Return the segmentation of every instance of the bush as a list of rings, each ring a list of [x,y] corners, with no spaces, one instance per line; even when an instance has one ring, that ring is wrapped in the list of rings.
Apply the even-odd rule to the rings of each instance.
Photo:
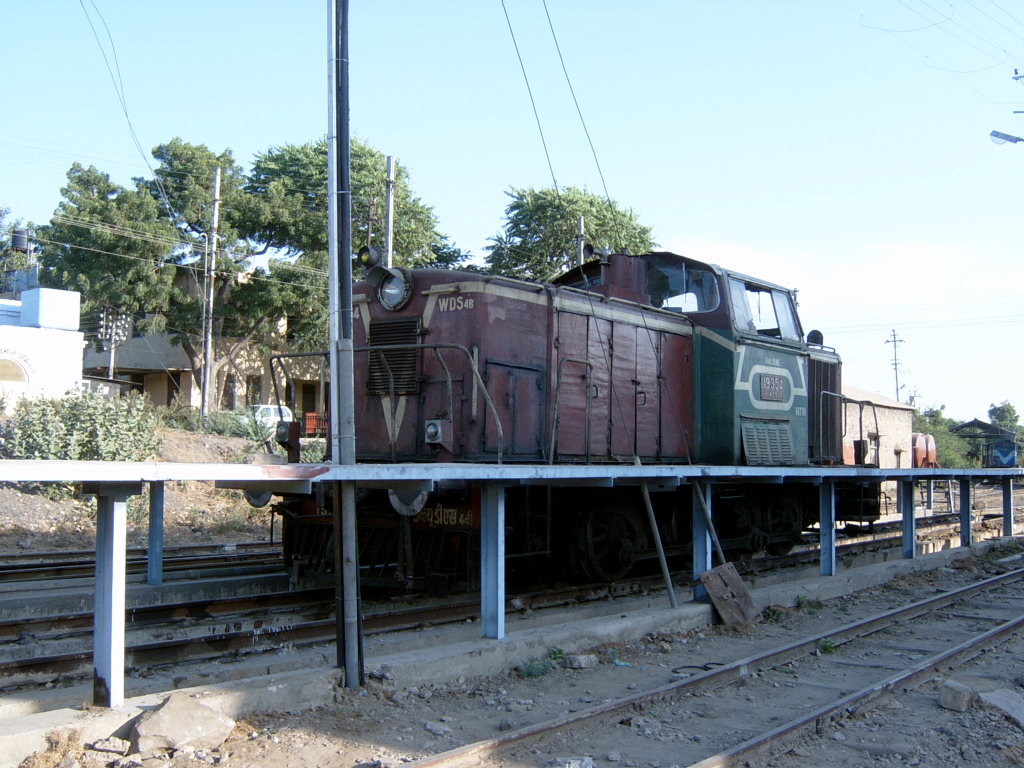
[[[197,433],[204,433],[262,441],[272,437],[271,431],[257,422],[251,408],[244,407],[229,411],[211,411],[204,422],[199,409],[187,404],[177,395],[171,405],[159,409],[160,418],[167,426]]]
[[[157,418],[147,396],[132,392],[120,398],[109,398],[93,393],[66,396],[60,399],[22,399],[16,404],[13,416],[6,426],[0,456],[7,459],[140,461],[151,459],[160,445],[156,433]]]

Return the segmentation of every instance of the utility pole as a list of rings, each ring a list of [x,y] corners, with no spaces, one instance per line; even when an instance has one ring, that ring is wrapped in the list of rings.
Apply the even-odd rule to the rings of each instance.
[[[577,256],[577,262],[579,266],[583,266],[584,260],[585,230],[585,216],[579,216],[577,222],[576,252]]]
[[[897,338],[896,330],[892,330],[892,338],[886,341],[887,344],[893,344],[893,363],[892,363],[895,375],[896,401],[900,403],[900,394],[898,359],[898,344],[904,343],[904,340]]]
[[[386,264],[389,269],[393,266],[393,255],[394,247],[393,240],[394,218],[394,204],[396,169],[396,158],[388,155],[387,160],[386,212],[386,229],[385,244]]]
[[[329,75],[328,188],[329,301],[331,356],[331,462],[342,465],[355,465],[355,411],[352,285],[351,193],[349,87],[348,0],[331,0],[331,23],[332,27]],[[333,483],[334,552],[336,588],[336,630],[339,666],[345,670],[344,687],[354,690],[364,683],[360,618],[355,486],[350,480]]]
[[[205,419],[209,414],[211,400],[214,388],[211,380],[213,372],[213,342],[212,338],[213,320],[215,266],[217,254],[221,175],[221,168],[217,167],[215,175],[214,184],[214,203],[210,239],[210,255],[205,264],[206,278],[204,337],[204,364],[202,388],[201,416]]]

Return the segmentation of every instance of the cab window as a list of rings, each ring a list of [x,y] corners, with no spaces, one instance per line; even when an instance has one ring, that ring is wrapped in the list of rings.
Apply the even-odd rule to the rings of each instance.
[[[791,296],[784,291],[764,287],[735,278],[730,278],[730,299],[735,328],[742,331],[755,332],[761,335],[793,341],[799,341],[801,336]]]
[[[688,269],[684,264],[667,262],[650,268],[647,277],[647,292],[651,299],[651,305],[655,307],[681,313],[713,311],[719,304],[718,282],[715,275],[709,271],[697,269]]]

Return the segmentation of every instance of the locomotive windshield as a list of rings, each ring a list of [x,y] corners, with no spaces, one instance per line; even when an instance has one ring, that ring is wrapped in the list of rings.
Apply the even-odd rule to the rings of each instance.
[[[652,306],[677,312],[703,312],[715,310],[719,304],[718,282],[715,275],[708,271],[695,268],[689,268],[675,259],[671,260],[656,261],[650,268],[647,277],[647,292],[650,296]]]
[[[731,305],[736,328],[745,331],[754,331],[758,334],[793,341],[801,341],[801,334],[790,294],[782,290],[763,287],[732,276],[730,280]]]

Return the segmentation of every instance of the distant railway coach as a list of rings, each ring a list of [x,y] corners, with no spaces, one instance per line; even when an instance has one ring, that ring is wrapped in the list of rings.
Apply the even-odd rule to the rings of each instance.
[[[779,286],[670,253],[613,254],[594,259],[545,284],[468,272],[371,266],[353,289],[357,457],[360,462],[422,462],[645,463],[785,466],[842,463],[841,359],[813,331],[805,341],[792,292]],[[639,490],[529,487],[508,490],[506,548],[512,562],[559,563],[593,578],[616,579],[654,551]],[[432,493],[369,493],[360,498],[361,564],[367,584],[395,583],[415,590],[431,583],[445,589],[472,585],[480,500],[473,489],[459,485],[436,488]],[[787,551],[817,514],[813,487],[793,484],[716,485],[715,518],[725,545],[734,549]],[[288,550],[330,570],[325,548],[329,530],[305,500],[285,496],[279,508],[285,515]],[[669,552],[687,552],[691,527],[690,492],[668,491],[651,495]]]

